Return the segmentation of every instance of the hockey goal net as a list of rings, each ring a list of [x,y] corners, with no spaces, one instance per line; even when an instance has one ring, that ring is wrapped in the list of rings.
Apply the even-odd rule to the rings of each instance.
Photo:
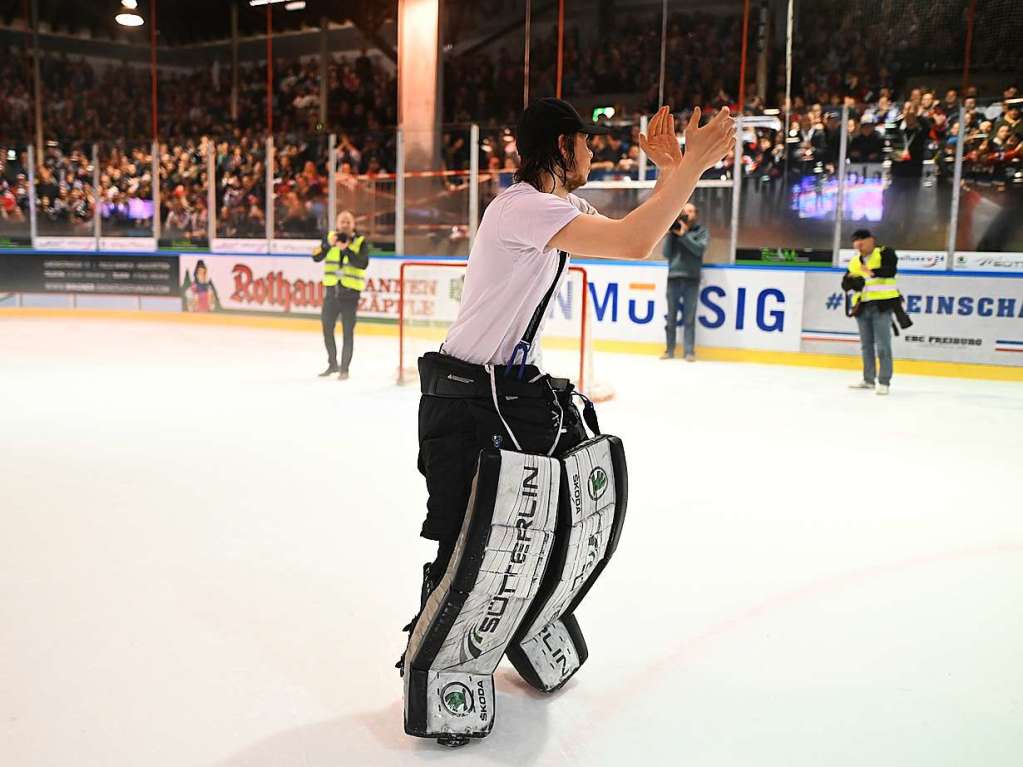
[[[399,339],[398,383],[418,381],[417,359],[428,351],[437,351],[457,316],[466,269],[466,260],[444,261],[404,261],[400,268]],[[541,342],[541,367],[553,376],[570,378],[579,390],[596,401],[611,399],[614,391],[595,376],[591,332],[591,310],[586,269],[579,266],[570,266],[566,277],[548,309]]]

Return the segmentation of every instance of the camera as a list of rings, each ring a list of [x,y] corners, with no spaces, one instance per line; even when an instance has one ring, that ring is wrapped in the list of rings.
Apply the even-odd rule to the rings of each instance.
[[[681,223],[688,224],[689,222],[689,218],[687,214],[683,213],[679,215],[678,219]]]

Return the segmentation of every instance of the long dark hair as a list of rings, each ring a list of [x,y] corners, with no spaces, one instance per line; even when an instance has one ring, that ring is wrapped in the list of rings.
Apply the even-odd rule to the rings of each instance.
[[[552,141],[527,153],[520,153],[520,166],[514,177],[515,182],[527,182],[541,192],[554,191],[542,188],[544,174],[549,174],[566,186],[569,173],[575,166],[575,134],[562,134],[567,138],[565,150],[560,147],[561,136],[554,137]]]

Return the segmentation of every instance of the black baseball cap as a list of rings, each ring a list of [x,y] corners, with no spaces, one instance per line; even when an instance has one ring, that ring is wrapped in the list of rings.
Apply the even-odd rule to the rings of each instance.
[[[869,230],[865,229],[859,229],[854,231],[851,238],[853,242],[869,238],[873,236]]]
[[[549,97],[540,99],[529,105],[520,118],[517,131],[516,142],[520,154],[529,154],[549,145],[562,135],[581,133],[589,135],[605,135],[611,133],[608,127],[591,122],[585,122],[573,106],[564,100]]]

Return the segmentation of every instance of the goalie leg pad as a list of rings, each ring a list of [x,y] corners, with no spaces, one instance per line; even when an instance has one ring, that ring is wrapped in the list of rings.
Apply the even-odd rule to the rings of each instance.
[[[508,650],[508,657],[522,677],[537,690],[550,692],[564,685],[588,658],[588,649],[573,613],[606,565],[617,547],[625,517],[628,489],[627,471],[623,446],[617,437],[603,435],[581,444],[564,454],[556,541],[550,564],[536,599],[522,623],[522,628]]]
[[[542,456],[486,449],[481,454],[462,528],[446,571],[428,598],[410,636],[404,665],[405,733],[422,737],[454,735],[485,737],[492,729],[494,717],[494,689],[492,676],[540,587],[553,548],[561,477],[559,460]]]

